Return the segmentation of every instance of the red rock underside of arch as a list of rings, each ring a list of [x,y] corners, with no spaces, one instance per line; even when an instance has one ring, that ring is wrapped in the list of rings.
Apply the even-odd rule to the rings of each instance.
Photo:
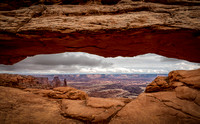
[[[142,29],[134,29],[122,31],[114,30],[104,30],[96,32],[91,32],[85,31],[73,33],[65,34],[60,33],[56,32],[40,31],[36,32],[24,32],[21,34],[1,34],[0,57],[2,64],[13,64],[17,62],[22,60],[28,56],[31,56],[39,54],[47,54],[67,52],[85,52],[95,54],[106,57],[129,56],[129,57],[147,53],[154,53],[165,56],[175,58],[183,59],[195,62],[200,62],[200,45],[199,38],[200,37],[196,36],[197,32],[190,30],[156,30],[150,28]]]
[[[67,52],[85,52],[107,57],[112,57],[121,56],[128,57],[149,53],[154,53],[168,57],[182,59],[194,62],[200,62],[200,22],[199,20],[200,6],[167,5],[156,3],[139,2],[129,1],[129,3],[119,3],[115,5],[94,5],[96,4],[88,5],[36,5],[15,10],[9,11],[0,11],[0,64],[14,64],[26,58],[26,57],[41,54],[49,54]]]

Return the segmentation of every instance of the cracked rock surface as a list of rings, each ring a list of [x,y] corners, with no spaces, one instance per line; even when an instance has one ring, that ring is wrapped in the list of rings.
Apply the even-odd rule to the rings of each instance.
[[[176,92],[170,91],[165,91],[167,92],[147,93],[142,93],[138,98],[127,105],[113,118],[112,119],[110,123],[113,124],[117,123],[118,124],[127,123],[143,124],[141,123],[148,124],[157,124],[164,123],[169,124],[167,123],[174,124],[180,123],[183,124],[196,124],[200,122],[200,107],[198,102],[198,104],[193,100],[184,99],[180,99],[180,97],[177,97]],[[199,93],[200,93],[199,91],[195,91]]]
[[[159,76],[146,87],[145,92],[152,92],[165,91],[172,90],[180,86],[187,86],[196,89],[200,89],[200,69],[195,69],[197,70],[188,70],[190,71],[185,70],[181,70],[171,71],[168,75],[168,77],[161,77]]]
[[[146,91],[152,93],[143,93],[138,96],[136,100],[134,100],[127,105],[111,120],[111,124],[131,123],[142,124],[140,123],[149,124],[161,124],[166,123],[175,124],[179,123],[184,124],[195,124],[200,123],[200,93],[199,88],[195,87],[200,81],[199,79],[200,75],[200,69],[188,71],[183,70],[179,70],[170,72],[168,77],[161,77],[157,78],[151,83],[147,86]],[[193,82],[194,79],[196,83],[187,83],[189,82]],[[187,80],[187,82],[183,81]]]
[[[81,120],[87,123],[108,123],[113,116],[119,111],[127,104],[125,99],[118,99],[100,98],[96,98],[90,97],[85,101],[81,100],[77,101],[71,100],[62,100],[62,115],[66,117],[70,117],[75,118],[79,120]]]
[[[169,73],[168,77],[163,77],[159,79],[155,79],[152,83],[158,85],[159,87],[166,88],[165,90],[160,90],[153,88],[154,91],[147,93],[143,93],[139,95],[136,99],[118,98],[100,98],[88,97],[84,92],[68,87],[59,87],[52,90],[36,89],[26,88],[28,89],[20,90],[15,88],[5,87],[0,86],[0,123],[13,123],[17,122],[24,123],[84,123],[124,124],[132,124],[130,123],[139,124],[175,124],[179,123],[184,124],[196,124],[200,123],[200,90],[196,86],[200,80],[196,80],[199,75],[200,68],[196,70],[189,70],[191,71],[181,70],[173,71]],[[195,79],[193,83],[188,83],[192,76]],[[166,87],[168,81],[172,81],[170,84],[173,84]],[[147,88],[155,86],[150,84]]]
[[[107,57],[124,56],[134,56],[147,53],[154,53],[170,57],[183,59],[195,62],[200,62],[199,54],[200,52],[200,38],[199,34],[200,24],[200,9],[198,1],[189,1],[194,4],[190,5],[179,4],[171,5],[146,1],[147,2],[139,1],[124,0],[112,5],[93,4],[75,5],[50,5],[38,4],[9,11],[0,11],[0,54],[1,64],[13,64],[24,59],[28,56],[33,56],[39,54],[46,54],[66,52],[86,52]]]
[[[25,92],[19,89],[7,87],[4,87],[0,86],[0,122],[1,124],[14,123],[41,123],[45,124],[50,123],[56,123],[65,124],[63,123],[71,124],[82,123],[81,121],[65,118],[61,115],[60,114],[60,108],[58,102],[44,97],[27,92]]]

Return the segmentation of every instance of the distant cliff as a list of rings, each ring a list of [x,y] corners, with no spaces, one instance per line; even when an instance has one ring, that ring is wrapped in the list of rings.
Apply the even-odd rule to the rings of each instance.
[[[38,78],[28,75],[30,76],[25,75],[13,74],[0,74],[0,86],[5,86],[19,88],[23,88],[21,89],[28,88],[35,88],[44,89],[48,88],[47,89],[51,88],[51,85],[49,83],[48,78],[40,77],[36,77]]]

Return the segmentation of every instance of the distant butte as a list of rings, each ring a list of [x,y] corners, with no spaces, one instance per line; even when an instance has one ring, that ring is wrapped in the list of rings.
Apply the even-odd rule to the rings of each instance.
[[[0,15],[0,63],[9,65],[16,63],[26,58],[26,57],[41,54],[49,54],[67,52],[85,52],[95,54],[106,57],[126,56],[130,56],[130,57],[142,54],[153,53],[169,57],[183,59],[194,62],[200,62],[200,1],[190,0],[151,0],[137,1],[125,0],[114,3],[109,3],[109,0],[98,0],[99,2],[95,2],[96,4],[82,0],[81,5],[64,5],[61,0],[61,3],[54,3],[53,0],[48,0],[52,2],[42,4],[38,2],[28,4],[29,7],[22,7],[18,4],[13,4],[13,8],[9,8],[5,1],[0,3],[1,8]],[[52,5],[43,5],[45,4],[54,4]],[[111,5],[104,5],[106,4],[113,4]]]

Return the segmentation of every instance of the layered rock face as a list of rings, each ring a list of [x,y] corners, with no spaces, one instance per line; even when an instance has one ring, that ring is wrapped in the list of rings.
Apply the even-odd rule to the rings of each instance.
[[[34,5],[10,11],[0,11],[0,59],[1,59],[0,63],[5,64],[13,64],[24,59],[28,56],[33,56],[39,54],[45,54],[67,52],[86,52],[107,57],[122,56],[134,56],[147,53],[154,53],[170,57],[183,59],[195,62],[200,62],[200,44],[199,40],[200,18],[199,14],[200,12],[199,1],[190,1],[195,4],[190,6],[182,5],[170,5],[157,3],[127,0],[123,0],[114,5],[84,4],[86,5],[43,5],[45,4]]]
[[[19,88],[33,87],[37,85],[38,84],[38,80],[35,78],[31,76],[20,75],[14,74],[0,74],[0,86],[16,87]]]
[[[0,3],[0,11],[10,10],[19,9],[21,7],[28,7],[33,5],[44,4],[48,5],[59,4],[61,5],[66,4],[64,5],[69,4],[76,5],[81,4],[94,3],[101,4],[112,5],[117,3],[121,0],[1,0]]]
[[[173,71],[169,73],[168,77],[158,77],[151,83],[147,86],[145,92],[150,93],[148,92],[152,92],[165,91],[172,90],[180,86],[187,86],[196,89],[200,89],[200,69],[195,70],[187,71],[181,70]]]
[[[64,99],[79,100],[84,100],[89,96],[84,92],[71,87],[56,87],[58,88],[54,88],[53,90],[36,89],[28,88],[24,90],[30,92],[31,92],[35,94],[38,94],[42,96],[51,98],[56,99]]]
[[[175,124],[179,123],[186,124],[195,124],[200,123],[200,92],[199,88],[200,78],[200,69],[195,70],[187,71],[182,70],[174,71],[169,73],[168,77],[160,77],[156,78],[153,82],[148,85],[145,92],[152,92],[150,93],[143,93],[135,100],[131,102],[127,105],[111,120],[111,124],[131,123],[140,124],[142,123],[147,124]]]
[[[53,87],[49,84],[48,79],[49,78],[39,77],[38,78],[28,75],[29,76],[25,75],[11,74],[0,74],[0,86],[1,86],[13,87],[23,89],[27,88],[31,88],[48,89]]]
[[[194,5],[200,5],[199,1],[197,0],[143,0],[146,2],[154,2],[168,4],[172,4],[185,5],[191,6]]]

